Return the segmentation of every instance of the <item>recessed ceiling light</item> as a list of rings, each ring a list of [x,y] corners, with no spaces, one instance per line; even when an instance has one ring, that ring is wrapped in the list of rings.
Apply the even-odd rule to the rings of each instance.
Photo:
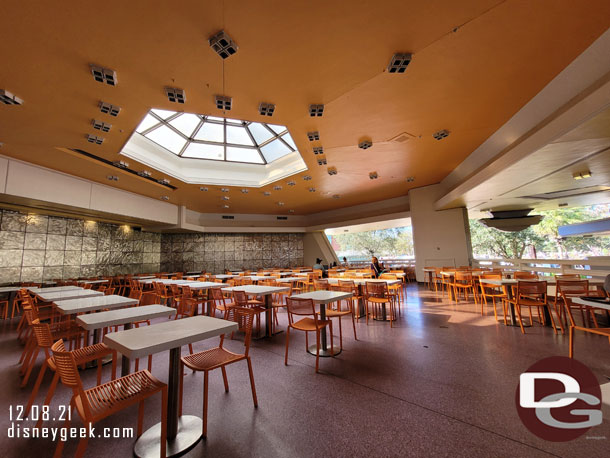
[[[411,177],[407,177],[406,180],[408,182],[412,182],[416,179],[414,177],[410,176]]]
[[[278,203],[277,201],[277,205],[280,206],[284,206],[285,205],[284,202],[279,201]]]
[[[277,185],[272,188],[276,191],[278,191],[282,190],[282,186],[278,185]]]
[[[275,108],[275,104],[269,103],[260,103],[259,108],[259,114],[265,116],[272,116],[274,112]]]
[[[102,83],[105,83],[112,86],[116,86],[118,82],[117,78],[116,71],[106,68],[94,65],[90,65],[91,72],[93,76],[95,81]]]
[[[170,102],[183,104],[186,100],[185,91],[182,89],[169,87],[165,87],[165,92],[167,97]]]
[[[591,172],[589,171],[584,171],[586,172],[582,172],[581,175],[582,178],[590,178],[591,176]]]
[[[362,140],[358,145],[358,147],[364,150],[368,149],[368,148],[372,147],[372,141],[368,140]]]
[[[307,132],[307,136],[309,141],[316,141],[320,140],[319,132],[317,131],[313,131],[311,132]]]
[[[152,173],[151,172],[146,170],[142,170],[142,171],[137,172],[138,175],[144,177],[151,177]]]
[[[321,156],[320,155],[317,160],[318,165],[326,165],[327,163],[327,159],[325,157]]]
[[[114,117],[118,116],[121,110],[121,108],[119,107],[106,102],[100,101],[99,106],[101,112],[105,114],[108,114]]]
[[[224,207],[223,208],[227,209],[231,207],[230,206],[226,204],[222,206]]]
[[[583,172],[578,172],[573,174],[573,178],[576,180],[578,180],[591,177],[591,172],[589,171],[585,171]]]
[[[378,176],[377,172],[370,172],[369,175],[369,177],[371,180],[379,178],[378,177]]]
[[[93,119],[92,122],[94,129],[100,130],[104,132],[109,132],[112,126],[111,124],[105,123],[105,122]]]
[[[289,213],[293,213],[296,211],[294,209],[290,209],[289,212]]]
[[[226,201],[230,200],[230,197],[228,196],[222,196],[222,199]]]
[[[235,43],[224,30],[221,30],[208,39],[209,44],[216,53],[223,59],[225,59],[237,52],[238,47]]]
[[[448,130],[444,129],[437,132],[433,133],[433,137],[437,140],[441,140],[449,136],[450,132]]]
[[[21,105],[23,104],[23,100],[6,90],[2,89],[0,91],[0,101],[5,104],[8,105]]]
[[[309,190],[309,192],[314,192],[317,190],[313,187],[311,187],[307,190]]]
[[[169,199],[169,196],[165,195],[163,196],[161,196],[160,199],[166,201],[170,200]]]
[[[95,144],[100,145],[103,143],[104,139],[105,138],[89,134],[87,136],[87,141]]]
[[[232,98],[227,96],[223,96],[217,95],[215,97],[215,103],[217,108],[221,110],[228,111],[230,111],[232,107]]]
[[[388,65],[387,69],[389,73],[404,73],[412,58],[412,54],[408,53],[395,53],[392,57]]]
[[[117,176],[112,175],[108,175],[107,178],[108,180],[113,181],[119,181],[119,177]]]
[[[170,180],[166,178],[161,179],[157,180],[158,182],[159,183],[164,185],[168,185],[170,184]]]
[[[250,191],[249,190],[245,188],[243,188],[242,190],[241,188],[241,193],[246,194]]]
[[[324,105],[322,104],[311,104],[309,107],[309,115],[312,117],[320,117],[323,115],[324,109]]]
[[[313,150],[314,155],[319,155],[324,154],[324,152],[323,147],[319,146],[321,147],[314,147]]]
[[[229,189],[227,188],[221,188],[220,191],[224,193],[229,192]]]
[[[116,161],[112,164],[116,167],[125,169],[129,167],[129,163],[125,162],[126,161]]]
[[[199,188],[201,192],[202,191],[207,192],[208,190],[208,188],[206,187],[201,187]]]
[[[295,186],[296,184],[296,182],[291,180],[292,181],[288,181],[287,184],[287,185],[291,186]]]
[[[269,196],[272,194],[268,191],[264,191],[263,194],[265,196]]]
[[[312,179],[313,178],[309,175],[304,175],[303,178],[305,181],[308,181]]]
[[[331,197],[334,199],[339,199],[341,196],[337,194],[336,194]]]
[[[334,167],[329,167],[327,170],[328,174],[332,176],[337,174],[338,173],[336,167],[332,166]]]

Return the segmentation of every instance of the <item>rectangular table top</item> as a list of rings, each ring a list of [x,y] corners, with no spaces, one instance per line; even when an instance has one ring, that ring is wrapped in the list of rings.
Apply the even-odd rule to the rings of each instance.
[[[249,276],[243,276],[243,278],[249,278],[253,281],[269,280],[271,278],[267,276],[251,275]]]
[[[546,281],[548,285],[556,285],[556,277],[539,277],[539,280],[533,279],[513,279],[503,278],[502,280],[486,279],[483,282],[496,285],[516,285],[520,281],[524,282],[531,281]],[[595,284],[595,286],[604,284],[604,280],[587,279],[590,286]]]
[[[397,279],[372,279],[350,278],[329,278],[328,280],[330,284],[338,284],[338,280],[347,281],[353,281],[357,285],[364,285],[368,282],[377,283],[385,282],[389,285],[402,284],[402,281]]]
[[[292,277],[285,277],[278,280],[276,281],[281,282],[291,282],[300,281],[304,281],[304,277],[301,277],[296,276]]]
[[[319,304],[326,304],[337,301],[347,299],[353,296],[353,294],[348,292],[332,291],[326,291],[322,290],[320,291],[316,291],[298,294],[290,297],[295,298],[312,299],[314,303]]]
[[[186,280],[182,279],[178,279],[174,280],[170,279],[159,279],[155,278],[153,279],[139,280],[140,283],[149,284],[154,283],[152,282],[157,282],[165,284],[179,284],[192,283],[193,281]]]
[[[132,277],[132,279],[139,280],[153,279],[156,278],[154,275],[145,275],[141,276],[136,276]]]
[[[213,276],[215,277],[213,278],[222,279],[226,279],[238,277],[240,275],[228,274],[218,274]]]
[[[78,298],[66,300],[55,301],[58,311],[63,314],[72,314],[88,312],[106,309],[123,307],[137,305],[139,301],[136,299],[132,299],[117,295],[101,295],[94,297]]]
[[[87,314],[76,317],[76,323],[86,330],[93,330],[111,326],[128,324],[133,322],[161,317],[166,317],[176,315],[176,309],[160,305],[147,305],[145,306],[133,307]]]
[[[103,292],[96,291],[88,289],[82,289],[80,290],[73,290],[50,292],[48,293],[43,290],[36,292],[36,295],[44,301],[46,302],[64,300],[68,299],[89,298],[87,297],[103,296]]]
[[[41,292],[54,292],[63,291],[80,290],[84,290],[84,288],[78,286],[70,285],[69,286],[49,287],[44,288],[38,287],[28,287],[27,289],[32,292],[36,293]]]
[[[247,294],[258,295],[267,295],[279,292],[289,291],[291,288],[287,287],[265,286],[261,285],[241,285],[243,286],[227,287],[222,288],[223,291],[243,291]]]
[[[109,281],[108,279],[99,279],[97,280],[79,280],[78,283],[89,284],[98,284],[110,282]]]
[[[14,292],[18,291],[24,287],[14,286],[10,286],[8,287],[0,287],[0,293]]]
[[[570,299],[572,300],[572,302],[576,304],[582,305],[609,310],[610,310],[610,299],[609,301],[604,303],[595,301],[589,301],[585,299],[583,299],[579,297],[574,297]]]
[[[177,320],[173,320],[155,324],[108,334],[105,335],[103,341],[106,345],[131,359],[138,358],[171,349],[219,335],[232,332],[238,329],[237,323],[207,316],[195,316]]]
[[[217,288],[225,286],[226,285],[222,283],[210,282],[193,282],[191,283],[181,284],[177,286],[188,286],[190,289],[197,290],[213,288]]]

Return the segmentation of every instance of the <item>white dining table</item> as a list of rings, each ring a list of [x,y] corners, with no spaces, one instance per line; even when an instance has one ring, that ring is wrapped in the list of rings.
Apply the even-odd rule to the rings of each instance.
[[[197,316],[176,320],[172,320],[104,335],[104,343],[130,360],[169,350],[168,400],[167,419],[167,457],[181,454],[198,442],[202,436],[202,419],[194,415],[178,415],[180,373],[181,363],[180,358],[182,346],[238,330],[237,323],[206,316]],[[158,423],[140,435],[134,446],[134,454],[139,457],[160,456],[161,423]]]
[[[63,315],[75,314],[99,311],[100,310],[124,307],[132,306],[138,304],[139,300],[117,295],[98,295],[100,296],[88,297],[83,297],[66,300],[55,301],[56,308]]]
[[[319,305],[319,312],[321,321],[326,319],[326,306],[327,304],[351,298],[353,294],[348,292],[319,290],[311,292],[303,293],[291,296],[291,298],[312,299],[314,303]],[[337,356],[341,351],[340,346],[334,345],[331,352],[327,343],[326,329],[323,329],[321,333],[321,348],[319,352],[319,356],[324,357]],[[315,344],[308,347],[308,354],[316,355],[317,348]]]
[[[107,279],[100,279],[96,280],[79,280],[78,283],[87,284],[98,284],[107,283],[110,281]]]
[[[585,306],[602,309],[610,311],[610,299],[606,298],[605,302],[589,300],[578,297],[572,297],[570,298],[573,303]]]
[[[47,287],[43,288],[39,287],[27,287],[27,289],[31,292],[35,293],[42,292],[56,292],[61,291],[80,290],[84,290],[84,288],[82,287],[71,285],[67,285],[69,286]]]
[[[47,293],[44,289],[36,293],[36,294],[40,299],[46,302],[54,302],[62,300],[67,300],[90,297],[103,296],[104,293],[102,292],[89,289],[71,290],[51,292]]]

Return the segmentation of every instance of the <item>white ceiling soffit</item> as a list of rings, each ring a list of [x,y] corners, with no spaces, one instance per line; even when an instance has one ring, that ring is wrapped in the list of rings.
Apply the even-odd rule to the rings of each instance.
[[[122,149],[121,154],[188,184],[222,185],[256,187],[261,187],[290,176],[307,170],[307,167],[297,150],[266,165],[208,160],[186,158],[175,155],[143,136],[134,134]]]
[[[340,227],[327,229],[325,231],[326,234],[331,235],[342,234],[347,232],[352,233],[396,228],[411,226],[411,218],[407,217],[408,218],[400,218],[392,220],[381,221]]]
[[[610,104],[610,60],[606,58],[610,53],[610,28],[569,65],[529,102],[508,121],[473,152],[440,183],[443,193],[436,205],[436,209],[444,209],[462,205],[461,199],[468,191],[492,178],[501,171],[541,148],[603,110]]]

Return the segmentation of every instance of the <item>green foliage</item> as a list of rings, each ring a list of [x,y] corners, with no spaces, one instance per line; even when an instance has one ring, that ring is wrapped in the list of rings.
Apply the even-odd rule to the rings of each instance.
[[[398,228],[370,231],[349,233],[334,235],[333,239],[339,246],[341,251],[354,251],[369,256],[382,256],[413,255],[413,244],[411,227],[404,227]]]

